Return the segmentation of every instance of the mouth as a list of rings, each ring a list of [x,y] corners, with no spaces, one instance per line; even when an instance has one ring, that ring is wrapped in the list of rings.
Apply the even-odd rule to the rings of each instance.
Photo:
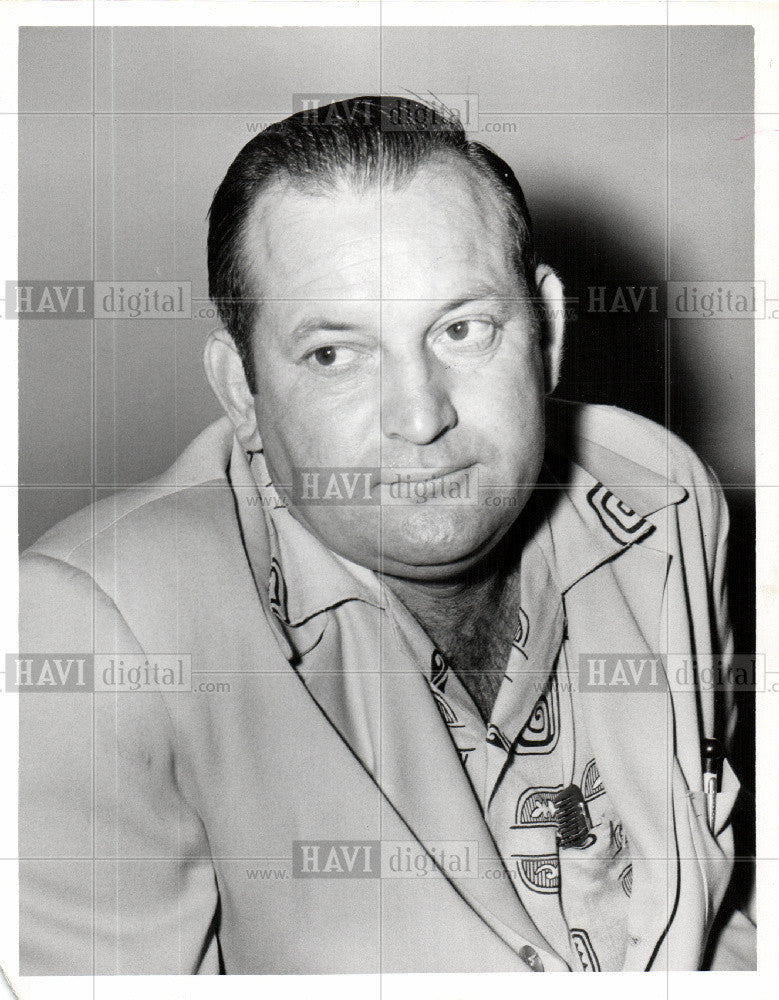
[[[427,468],[415,466],[398,467],[390,469],[384,468],[377,486],[397,485],[403,483],[411,486],[429,484],[433,485],[455,477],[474,468],[476,463],[455,466]]]
[[[435,468],[413,467],[395,468],[391,470],[383,469],[381,480],[375,485],[382,505],[397,506],[416,505],[430,503],[435,507],[478,503],[478,488],[476,463],[469,464]]]

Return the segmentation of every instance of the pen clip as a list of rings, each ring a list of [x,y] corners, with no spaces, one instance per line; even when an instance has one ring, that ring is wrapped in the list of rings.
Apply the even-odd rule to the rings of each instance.
[[[704,738],[702,742],[702,753],[703,771],[704,775],[716,775],[717,791],[720,791],[720,784],[722,765],[722,761],[724,756],[720,742],[715,738]]]

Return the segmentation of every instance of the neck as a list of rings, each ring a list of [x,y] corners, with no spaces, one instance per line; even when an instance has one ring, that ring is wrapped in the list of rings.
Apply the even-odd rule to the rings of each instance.
[[[434,640],[444,645],[451,634],[476,617],[489,606],[499,601],[505,587],[506,582],[514,568],[503,556],[493,551],[478,564],[456,577],[439,581],[419,580],[381,575],[382,580],[413,614]]]

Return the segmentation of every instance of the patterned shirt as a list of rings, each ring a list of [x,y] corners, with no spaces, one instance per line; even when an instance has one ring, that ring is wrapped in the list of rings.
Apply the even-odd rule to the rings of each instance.
[[[604,789],[571,693],[563,649],[542,694],[511,743],[497,723],[502,710],[510,711],[522,654],[515,647],[489,725],[485,725],[463,686],[437,649],[432,654],[430,685],[481,805],[487,824],[525,908],[556,952],[584,971],[618,971],[625,957],[627,906],[631,889],[632,870],[623,830]],[[581,788],[593,828],[583,848],[558,846],[554,795],[572,782]]]

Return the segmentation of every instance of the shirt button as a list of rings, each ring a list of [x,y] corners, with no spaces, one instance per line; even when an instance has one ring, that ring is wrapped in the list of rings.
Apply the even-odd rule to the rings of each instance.
[[[543,964],[536,950],[529,945],[525,945],[519,950],[519,955],[526,963],[533,972],[543,972],[544,968]]]

